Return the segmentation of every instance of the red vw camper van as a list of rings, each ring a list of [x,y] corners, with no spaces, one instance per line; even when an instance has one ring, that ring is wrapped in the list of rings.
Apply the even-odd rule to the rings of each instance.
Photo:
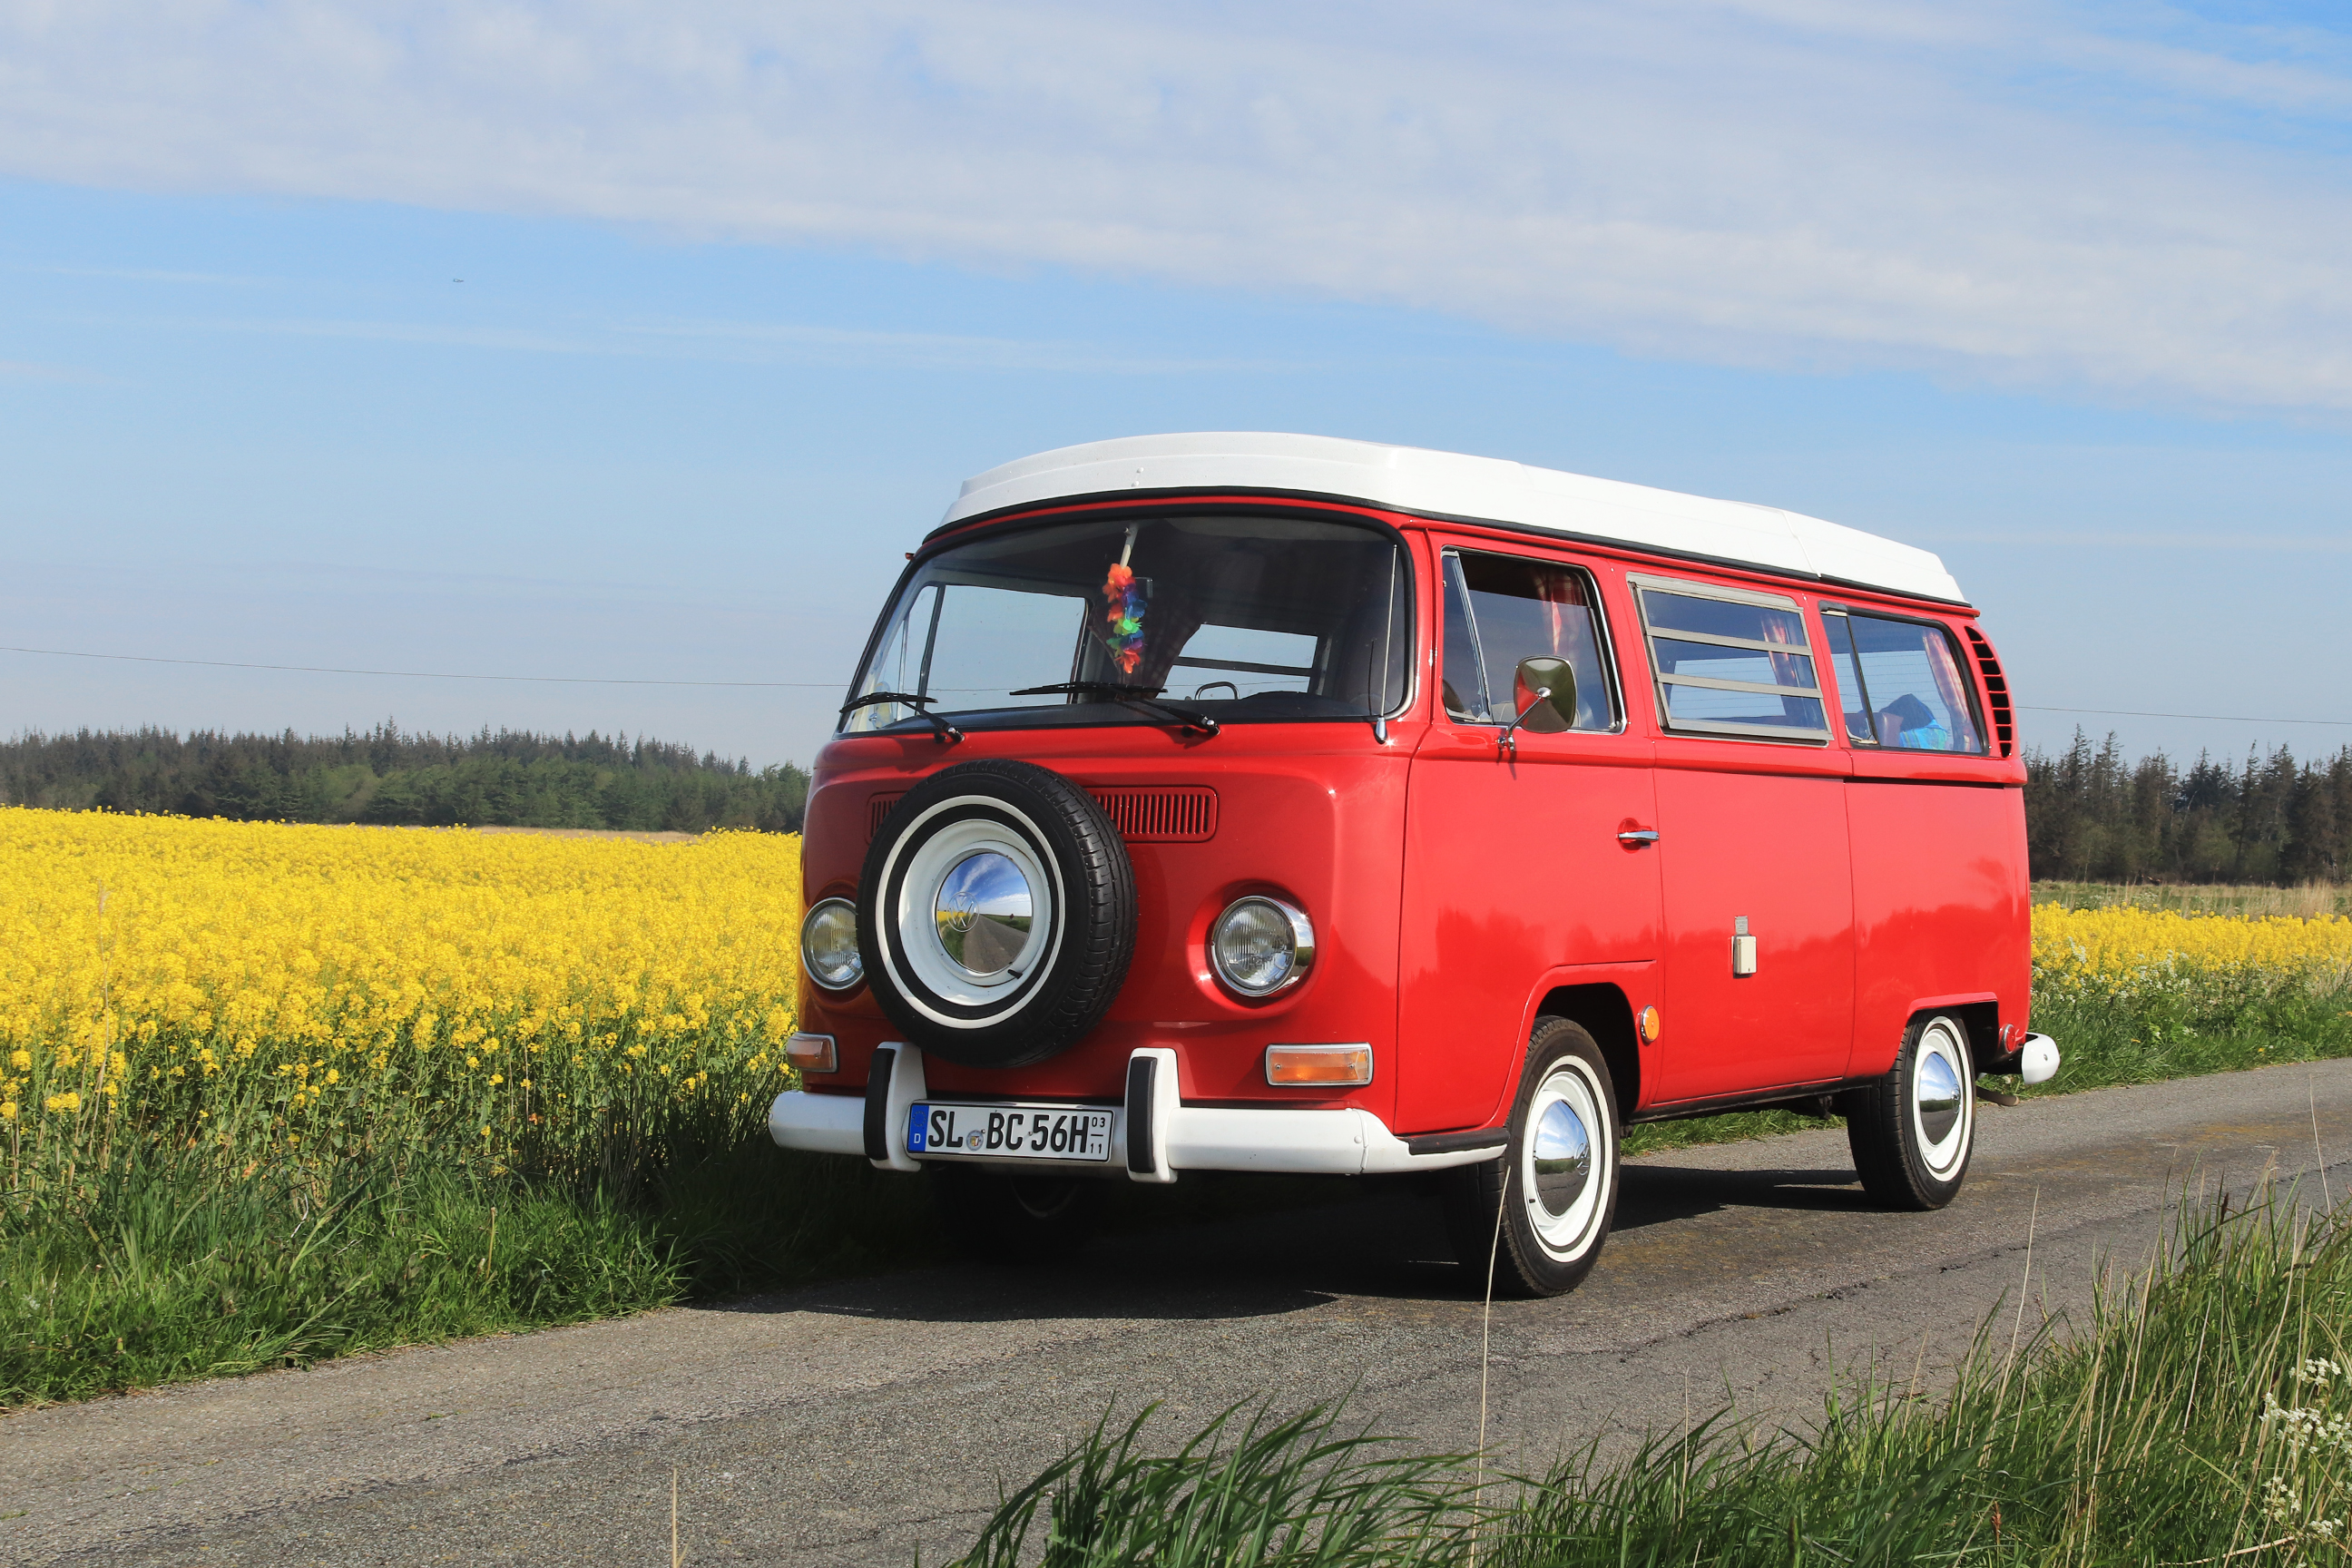
[[[2011,700],[1995,650],[1933,554],[1805,516],[1463,456],[1312,437],[1230,433],[1130,438],[1055,450],[979,475],[911,558],[864,652],[835,737],[818,757],[806,819],[800,1087],[772,1105],[774,1140],[931,1175],[959,1222],[1011,1255],[1049,1249],[1075,1230],[1103,1178],[1166,1184],[1190,1172],[1440,1173],[1462,1256],[1483,1265],[1501,1215],[1497,1287],[1534,1295],[1568,1290],[1590,1269],[1612,1223],[1626,1123],[1783,1104],[1844,1117],[1863,1184],[1885,1204],[1930,1209],[1950,1201],[1969,1167],[1979,1074],[2048,1078],[2058,1053],[2029,1027],[2028,878]]]

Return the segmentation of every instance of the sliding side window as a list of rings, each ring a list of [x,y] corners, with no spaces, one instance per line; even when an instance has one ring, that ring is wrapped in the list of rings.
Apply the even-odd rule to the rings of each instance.
[[[1938,625],[1863,614],[1825,606],[1823,615],[1844,703],[1844,725],[1849,737],[1857,745],[1978,754],[1985,751],[1982,725],[1949,632]]]
[[[1618,728],[1621,708],[1609,669],[1596,591],[1591,578],[1580,570],[1550,563],[1485,552],[1449,551],[1443,557],[1446,595],[1442,696],[1447,716],[1458,722],[1507,725],[1530,696],[1514,689],[1518,662],[1538,657],[1564,660],[1576,675],[1576,731],[1608,731]]]
[[[1822,743],[1829,742],[1824,703],[1803,614],[1792,597],[1638,574],[1633,578],[1665,727],[1673,731]]]

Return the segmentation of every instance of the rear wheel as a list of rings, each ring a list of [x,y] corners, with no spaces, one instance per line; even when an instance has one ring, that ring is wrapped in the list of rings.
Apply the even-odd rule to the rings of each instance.
[[[1912,1023],[1892,1069],[1882,1080],[1842,1096],[1853,1156],[1865,1190],[1877,1201],[1895,1209],[1931,1210],[1948,1205],[1963,1182],[1972,1152],[1975,1103],[1974,1071],[1963,1026],[1950,1015],[1929,1015]]]
[[[1067,1256],[1085,1245],[1097,1225],[1107,1184],[1097,1179],[1047,1173],[1016,1173],[950,1164],[932,1164],[928,1173],[937,1215],[949,1239],[970,1255],[994,1260],[1039,1263]]]
[[[1530,1042],[1503,1157],[1455,1172],[1446,1197],[1448,1228],[1458,1260],[1483,1283],[1491,1256],[1496,1294],[1529,1297],[1552,1296],[1572,1289],[1592,1268],[1612,1225],[1617,1193],[1619,1131],[1613,1086],[1602,1052],[1583,1027],[1567,1019],[1539,1018]]]

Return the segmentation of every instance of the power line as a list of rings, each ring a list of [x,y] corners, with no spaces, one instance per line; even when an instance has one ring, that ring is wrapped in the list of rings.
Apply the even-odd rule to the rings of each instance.
[[[813,689],[839,690],[841,682],[798,682],[686,680],[638,679],[562,677],[381,670],[329,667],[309,667],[96,653],[0,646],[0,651],[89,659],[308,673],[331,673],[398,678],[544,683]]]
[[[328,673],[389,678],[596,685],[838,690],[840,682],[793,682],[533,676],[451,672],[401,671],[337,667],[314,667],[98,653],[0,645],[0,652],[113,661],[304,673]],[[2265,724],[2289,724],[2352,728],[2352,721],[2273,718],[2060,707],[2017,704],[2018,710],[2106,716],[2145,717]]]
[[[2031,705],[2016,705],[2021,710],[2109,716],[2153,717],[2171,719],[2201,720],[2263,724],[2292,724],[2352,728],[2352,721],[2318,719],[2252,718],[2241,716],[2045,707]]]

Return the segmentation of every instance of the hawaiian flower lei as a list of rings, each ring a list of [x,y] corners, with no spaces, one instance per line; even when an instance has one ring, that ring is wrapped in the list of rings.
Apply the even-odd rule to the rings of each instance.
[[[1144,640],[1142,619],[1146,607],[1145,595],[1129,567],[1123,563],[1111,564],[1102,591],[1109,605],[1105,617],[1111,632],[1107,643],[1119,671],[1131,675],[1141,660]]]

